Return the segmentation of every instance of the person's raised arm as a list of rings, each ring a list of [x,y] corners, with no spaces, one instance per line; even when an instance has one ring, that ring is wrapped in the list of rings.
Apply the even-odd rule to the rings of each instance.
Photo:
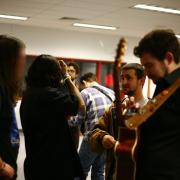
[[[78,89],[72,81],[70,76],[67,71],[67,66],[64,62],[63,60],[59,60],[60,67],[63,77],[64,82],[66,83],[71,94],[72,94],[77,97],[79,103],[79,107],[78,110],[80,111],[84,111],[85,109],[85,105],[82,97],[81,96],[81,95]]]

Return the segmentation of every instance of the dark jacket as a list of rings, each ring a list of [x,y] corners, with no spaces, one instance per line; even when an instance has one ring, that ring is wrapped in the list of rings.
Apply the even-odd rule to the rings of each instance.
[[[78,155],[76,150],[73,144],[68,125],[67,120],[67,115],[76,115],[78,110],[78,104],[77,100],[74,96],[69,94],[61,89],[43,88],[29,88],[25,93],[22,102],[20,110],[21,120],[24,133],[25,137],[26,157],[24,166],[25,170],[25,176],[26,180],[48,180],[52,179],[67,180],[72,180],[79,175],[83,180],[83,175]]]
[[[158,110],[142,125],[141,130],[141,136],[137,162],[137,176],[136,180],[180,180],[180,89],[177,89],[175,93],[161,106],[159,110]],[[154,96],[155,96],[168,87],[174,83],[176,79],[180,77],[180,68],[178,69],[159,81],[156,88]]]
[[[0,156],[2,159],[4,161],[9,164],[16,170],[17,170],[16,158],[14,152],[13,148],[11,144],[10,137],[10,129],[12,124],[13,118],[13,105],[11,104],[9,99],[7,95],[7,91],[5,89],[1,84],[0,86]],[[1,176],[0,179],[1,180]]]

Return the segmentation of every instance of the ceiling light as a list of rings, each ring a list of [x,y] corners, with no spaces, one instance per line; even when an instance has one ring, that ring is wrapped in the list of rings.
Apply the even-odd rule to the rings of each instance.
[[[176,35],[176,37],[180,39],[180,35]]]
[[[134,8],[143,9],[147,10],[156,11],[168,13],[176,14],[180,14],[180,10],[177,10],[169,8],[160,7],[151,5],[139,4],[137,5],[135,5]]]
[[[118,27],[107,26],[97,25],[89,24],[75,23],[74,22],[73,26],[83,27],[90,28],[100,29],[111,30],[116,30],[117,28]]]
[[[28,18],[28,17],[14,16],[10,15],[6,15],[0,14],[0,18],[12,19],[19,20],[27,20]]]

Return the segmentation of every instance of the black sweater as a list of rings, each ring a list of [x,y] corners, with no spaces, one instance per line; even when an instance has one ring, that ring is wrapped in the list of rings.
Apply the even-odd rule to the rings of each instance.
[[[26,180],[36,180],[54,179],[65,180],[72,180],[76,177],[79,176],[83,178],[81,167],[78,155],[76,150],[73,144],[68,125],[67,120],[67,115],[76,115],[78,110],[78,104],[77,100],[74,95],[69,95],[68,91],[65,92],[64,89],[46,88],[31,88],[26,91],[21,105],[20,112],[22,125],[25,137],[26,154],[25,167],[25,176]]]
[[[152,115],[152,117],[147,120],[147,122],[142,125],[141,131],[141,135],[140,144],[137,163],[137,169],[138,171],[136,180],[180,180],[180,89],[177,89],[175,93]],[[168,87],[173,84],[176,79],[180,77],[180,68],[178,69],[159,81],[156,88],[155,92],[155,96]]]

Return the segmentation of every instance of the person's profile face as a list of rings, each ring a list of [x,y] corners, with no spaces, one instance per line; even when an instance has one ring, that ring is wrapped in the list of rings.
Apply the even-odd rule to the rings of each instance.
[[[136,71],[133,69],[129,69],[125,70],[122,70],[121,78],[121,82],[123,91],[126,95],[134,95],[134,93],[138,88],[139,85],[138,80],[136,75]]]
[[[157,58],[153,56],[149,53],[144,53],[141,58],[141,64],[144,66],[145,70],[146,73],[149,78],[153,80],[152,81],[156,84],[159,79],[163,77],[167,74],[167,68],[164,62],[165,61],[161,61],[157,59]]]

